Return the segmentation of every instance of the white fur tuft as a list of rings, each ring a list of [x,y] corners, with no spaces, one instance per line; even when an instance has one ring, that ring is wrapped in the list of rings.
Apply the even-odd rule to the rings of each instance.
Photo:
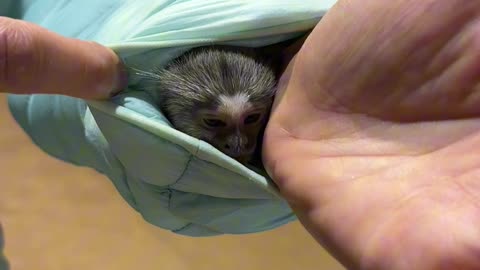
[[[218,110],[223,113],[229,115],[233,119],[239,119],[243,115],[245,111],[251,109],[252,105],[248,96],[246,93],[238,93],[232,96],[221,95],[219,96],[220,104]]]

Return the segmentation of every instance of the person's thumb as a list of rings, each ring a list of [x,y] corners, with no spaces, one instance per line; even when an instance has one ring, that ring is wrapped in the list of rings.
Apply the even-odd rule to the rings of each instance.
[[[49,94],[60,94],[88,99],[95,99],[106,98],[126,86],[126,73],[120,60],[112,50],[93,42],[83,41],[64,37],[31,23],[4,17],[0,17],[0,92],[6,92],[20,94],[42,93]]]

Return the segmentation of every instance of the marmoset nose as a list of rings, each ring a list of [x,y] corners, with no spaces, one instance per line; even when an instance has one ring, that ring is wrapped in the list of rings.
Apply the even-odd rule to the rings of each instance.
[[[248,138],[243,135],[237,134],[235,135],[229,136],[226,140],[223,146],[225,152],[226,152],[233,156],[236,156],[244,154],[246,145],[248,144]]]

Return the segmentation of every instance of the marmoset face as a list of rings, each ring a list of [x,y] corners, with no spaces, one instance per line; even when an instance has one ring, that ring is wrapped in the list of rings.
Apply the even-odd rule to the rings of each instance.
[[[224,95],[218,96],[218,102],[212,106],[200,108],[194,117],[195,120],[193,124],[196,126],[197,131],[196,135],[208,142],[226,154],[242,162],[246,162],[254,153],[258,136],[267,118],[269,109],[271,105],[271,99],[260,102],[251,102],[246,94],[238,94],[233,96]]]
[[[248,161],[254,152],[259,134],[266,122],[275,92],[276,82],[274,72],[269,66],[258,59],[245,53],[211,48],[204,48],[187,53],[171,63],[160,73],[158,89],[161,93],[162,100],[161,107],[167,117],[178,130],[209,143],[224,153],[244,163]]]

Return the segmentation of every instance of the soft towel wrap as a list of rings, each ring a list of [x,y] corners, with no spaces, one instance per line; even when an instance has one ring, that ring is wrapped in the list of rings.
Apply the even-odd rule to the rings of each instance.
[[[131,74],[129,91],[107,102],[93,102],[57,95],[9,95],[9,105],[13,116],[37,145],[52,156],[73,164],[94,168],[109,178],[126,201],[150,223],[183,235],[198,236],[251,233],[275,228],[296,218],[285,201],[281,198],[263,170],[253,170],[238,163],[206,143],[186,135],[174,129],[154,104],[149,93],[135,89],[136,78]],[[33,22],[65,36],[95,41],[113,48],[128,66],[144,70],[164,64],[193,47],[211,44],[225,44],[256,47],[270,45],[300,36],[313,27],[336,1],[332,0],[143,0],[1,0],[0,13]]]

